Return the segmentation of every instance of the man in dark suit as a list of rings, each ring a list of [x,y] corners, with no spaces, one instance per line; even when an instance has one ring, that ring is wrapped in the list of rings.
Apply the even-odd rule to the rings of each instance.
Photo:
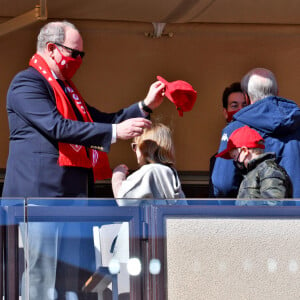
[[[129,139],[142,134],[144,128],[150,127],[151,123],[147,118],[152,111],[162,103],[164,84],[158,81],[152,84],[145,99],[115,113],[104,113],[90,106],[84,101],[71,80],[81,63],[84,55],[82,37],[74,25],[68,22],[52,22],[45,25],[39,33],[37,45],[37,52],[30,61],[30,67],[16,75],[11,84],[7,96],[7,108],[10,132],[9,154],[2,197],[87,197],[88,176],[92,169],[94,180],[109,178],[111,173],[105,152],[109,151],[110,145],[118,139]],[[60,230],[59,226],[53,226],[51,231],[48,223],[36,223],[29,226],[29,276],[30,282],[29,299],[51,299],[55,286],[56,262],[49,258],[55,258],[60,239],[54,237]],[[45,232],[48,239],[45,244]]]

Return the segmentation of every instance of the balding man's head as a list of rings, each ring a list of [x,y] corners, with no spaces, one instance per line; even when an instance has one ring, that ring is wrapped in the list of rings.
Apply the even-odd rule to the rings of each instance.
[[[46,49],[48,41],[49,42],[55,43],[55,42],[63,44],[65,40],[66,30],[67,28],[71,28],[78,31],[76,27],[71,23],[66,21],[54,21],[56,22],[52,22],[48,23],[42,27],[38,36],[37,43],[37,52],[41,53]]]
[[[274,96],[278,95],[278,88],[276,79],[274,74],[270,70],[262,68],[254,68],[244,76],[241,82],[242,90],[247,93],[250,99],[251,103],[253,103],[269,96]]]

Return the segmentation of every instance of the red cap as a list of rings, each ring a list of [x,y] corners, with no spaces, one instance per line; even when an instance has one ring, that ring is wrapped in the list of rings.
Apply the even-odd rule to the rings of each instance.
[[[165,79],[160,76],[157,76],[157,79],[165,84],[166,88],[165,89],[165,95],[169,100],[175,104],[177,109],[180,116],[183,116],[183,112],[188,111],[190,111],[193,107],[197,97],[197,93],[189,83],[181,80],[179,80],[171,82],[166,81]]]
[[[238,148],[244,147],[251,148],[258,148],[265,149],[264,140],[259,133],[255,130],[247,126],[242,126],[244,127],[239,128],[234,131],[233,131],[228,140],[227,147],[227,148],[215,156],[217,157],[221,157],[225,159],[231,159],[230,154],[229,154],[231,150]]]

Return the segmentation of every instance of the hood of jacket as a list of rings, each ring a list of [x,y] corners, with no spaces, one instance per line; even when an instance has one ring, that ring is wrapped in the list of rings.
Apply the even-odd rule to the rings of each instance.
[[[235,114],[233,118],[236,120],[248,125],[253,128],[265,133],[271,136],[285,136],[299,129],[300,125],[300,109],[296,103],[290,100],[285,99],[277,96],[270,96],[256,102],[244,108]]]

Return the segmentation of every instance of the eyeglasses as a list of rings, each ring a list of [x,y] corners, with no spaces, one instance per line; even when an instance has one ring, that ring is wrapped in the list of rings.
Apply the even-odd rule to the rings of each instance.
[[[134,152],[136,152],[137,147],[137,143],[131,143],[131,147]]]
[[[58,46],[62,47],[72,52],[71,53],[72,58],[76,58],[80,55],[81,58],[83,58],[85,54],[85,52],[74,49],[61,44],[56,42],[52,43]]]

